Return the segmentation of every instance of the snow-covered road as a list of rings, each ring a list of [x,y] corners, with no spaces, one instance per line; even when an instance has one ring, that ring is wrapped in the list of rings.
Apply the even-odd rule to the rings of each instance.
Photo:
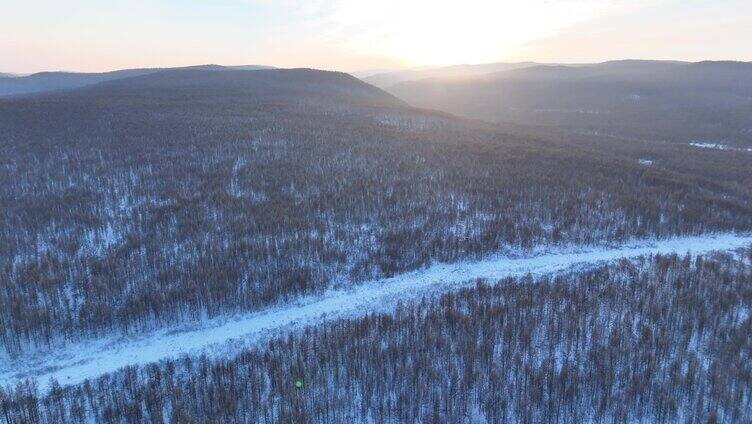
[[[14,360],[0,357],[0,385],[14,384],[23,378],[36,378],[41,387],[45,387],[53,377],[63,384],[75,384],[130,365],[149,363],[186,354],[206,353],[210,356],[230,354],[281,332],[331,319],[360,316],[371,312],[391,310],[399,300],[407,300],[454,290],[474,284],[476,278],[497,280],[507,276],[538,275],[568,270],[574,267],[590,267],[604,262],[650,254],[685,253],[701,254],[713,251],[734,249],[752,244],[752,235],[717,234],[696,237],[682,237],[663,240],[634,242],[612,248],[585,248],[578,250],[559,250],[525,258],[494,257],[481,261],[434,265],[426,269],[402,274],[391,278],[363,283],[349,289],[331,290],[322,295],[302,298],[295,302],[257,312],[209,320],[191,328],[176,327],[129,338],[109,338],[80,342],[50,351],[36,352]]]

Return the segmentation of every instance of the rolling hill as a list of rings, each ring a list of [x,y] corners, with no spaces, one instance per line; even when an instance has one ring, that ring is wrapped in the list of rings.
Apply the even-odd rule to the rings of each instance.
[[[535,66],[462,78],[433,78],[402,82],[389,87],[388,91],[413,105],[491,121],[554,127],[571,130],[581,133],[649,140],[687,143],[700,141],[752,147],[752,63],[736,62],[702,62],[696,63],[626,60],[579,66]]]
[[[5,96],[29,94],[43,92],[77,88],[98,83],[160,72],[165,70],[158,68],[144,68],[140,69],[130,69],[99,73],[51,72],[42,72],[24,76],[15,76],[8,74],[0,74],[0,96]],[[248,65],[250,66],[226,67],[215,65],[198,65],[187,69],[221,70],[232,69],[252,70],[257,69],[267,69],[270,67]]]
[[[431,78],[462,78],[482,75],[490,73],[529,67],[537,64],[533,62],[526,62],[510,63],[501,62],[497,63],[473,65],[468,64],[416,70],[407,70],[384,72],[377,73],[363,78],[364,81],[381,88],[388,88],[396,84],[403,82]]]

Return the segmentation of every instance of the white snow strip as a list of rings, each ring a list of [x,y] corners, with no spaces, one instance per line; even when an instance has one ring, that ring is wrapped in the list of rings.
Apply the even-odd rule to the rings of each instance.
[[[729,146],[722,144],[718,143],[698,142],[691,142],[690,145],[694,147],[710,149],[726,150]]]
[[[733,151],[744,152],[748,152],[752,153],[752,148],[743,148],[733,147],[723,144],[718,143],[698,142],[692,142],[688,144],[694,147],[706,149],[724,150]]]
[[[79,342],[45,352],[39,352],[14,359],[0,358],[0,385],[11,385],[25,378],[36,378],[41,388],[45,388],[53,377],[62,384],[75,384],[127,366],[146,364],[164,359],[203,353],[213,357],[235,353],[243,347],[258,343],[273,335],[332,319],[362,316],[372,312],[391,311],[399,301],[416,299],[474,285],[475,278],[483,278],[493,281],[510,276],[549,274],[574,269],[586,269],[605,262],[651,254],[689,253],[702,254],[714,251],[729,250],[752,245],[752,234],[714,234],[703,236],[676,237],[671,239],[633,242],[617,247],[548,253],[526,258],[493,257],[482,261],[432,265],[426,269],[402,274],[391,278],[363,283],[349,289],[331,290],[322,295],[305,297],[293,303],[247,314],[208,320],[189,329],[176,327],[142,335],[137,338],[110,338]]]

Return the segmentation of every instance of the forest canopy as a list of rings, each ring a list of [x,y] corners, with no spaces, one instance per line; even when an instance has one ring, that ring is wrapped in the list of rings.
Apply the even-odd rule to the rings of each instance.
[[[478,258],[491,253],[523,254],[538,245],[607,244],[626,240],[752,228],[752,162],[745,156],[662,145],[622,145],[590,136],[574,137],[552,133],[508,131],[499,127],[409,107],[395,97],[345,74],[310,70],[211,71],[190,68],[143,75],[66,91],[0,100],[0,310],[0,344],[7,354],[18,355],[29,349],[105,334],[127,334],[230,312],[249,311],[299,295],[424,267],[433,262]],[[656,159],[653,167],[637,161],[645,155]]]

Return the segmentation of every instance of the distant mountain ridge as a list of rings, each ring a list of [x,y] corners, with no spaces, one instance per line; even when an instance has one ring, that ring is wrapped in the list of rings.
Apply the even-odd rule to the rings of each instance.
[[[707,140],[724,144],[752,145],[752,63],[724,61],[687,62],[624,60],[587,65],[540,65],[461,77],[435,77],[401,82],[385,89],[410,104],[419,107],[440,110],[458,115],[491,121],[529,125],[558,127],[583,133],[616,135],[631,138],[680,141]]]
[[[97,83],[150,74],[177,69],[218,70],[250,70],[273,69],[273,67],[256,65],[230,66],[224,66],[211,64],[174,68],[138,68],[96,73],[85,73],[58,71],[50,72],[41,72],[25,76],[16,76],[9,74],[0,74],[0,96],[22,95],[83,87]]]
[[[658,71],[667,71],[683,65],[709,66],[713,67],[724,66],[730,68],[744,68],[750,66],[750,62],[732,61],[707,61],[695,62],[664,60],[621,59],[595,63],[541,63],[529,61],[517,62],[502,62],[482,64],[467,64],[421,69],[355,73],[353,74],[370,84],[383,88],[388,88],[400,83],[435,78],[457,79],[466,78],[481,78],[503,73],[509,71],[522,70],[526,72],[536,70],[544,72],[554,69],[565,70],[572,70],[579,69],[584,74],[607,71],[613,73],[631,74],[638,73],[650,73]]]
[[[48,96],[75,99],[89,99],[98,97],[112,102],[159,98],[175,103],[189,103],[198,101],[221,104],[231,101],[246,103],[267,102],[278,104],[313,107],[350,104],[360,106],[406,108],[407,104],[385,91],[370,85],[346,73],[303,68],[289,69],[264,69],[252,70],[222,69],[218,73],[214,68],[208,69],[194,67],[186,69],[174,69],[111,80],[60,93],[49,93]]]
[[[513,63],[500,62],[496,63],[472,65],[466,64],[435,68],[416,70],[407,70],[379,73],[362,78],[364,81],[381,88],[386,88],[402,82],[422,79],[439,77],[443,78],[464,77],[475,75],[479,75],[528,67],[538,65],[538,63],[532,62],[519,62]]]

